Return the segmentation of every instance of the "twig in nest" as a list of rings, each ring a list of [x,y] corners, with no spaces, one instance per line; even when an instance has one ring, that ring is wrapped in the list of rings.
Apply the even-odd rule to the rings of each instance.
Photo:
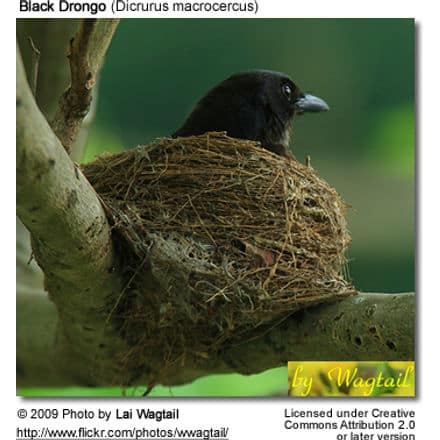
[[[32,61],[31,72],[30,85],[32,93],[35,98],[36,94],[39,67],[40,53],[39,49],[36,47],[31,36],[28,36],[28,40],[32,51]]]

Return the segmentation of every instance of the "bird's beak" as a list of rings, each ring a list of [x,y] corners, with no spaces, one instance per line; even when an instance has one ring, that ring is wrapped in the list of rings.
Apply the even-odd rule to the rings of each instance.
[[[299,115],[306,112],[320,112],[329,110],[329,106],[325,101],[318,97],[309,94],[305,94],[295,101],[294,107]]]

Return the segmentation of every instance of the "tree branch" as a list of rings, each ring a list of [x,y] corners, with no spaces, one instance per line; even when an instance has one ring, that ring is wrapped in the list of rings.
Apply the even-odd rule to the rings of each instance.
[[[17,151],[17,215],[32,234],[35,257],[45,273],[45,285],[57,307],[60,318],[60,326],[56,340],[56,367],[81,383],[91,383],[91,373],[100,370],[100,379],[109,384],[115,366],[107,349],[108,337],[114,350],[123,344],[107,325],[102,309],[109,294],[117,295],[122,288],[118,272],[114,270],[116,264],[110,230],[106,217],[95,192],[83,175],[69,158],[38,108],[27,83],[20,54],[17,47],[16,133]],[[101,367],[108,373],[102,373]]]
[[[69,66],[66,59],[69,40],[76,34],[81,20],[77,19],[65,19],[61,20],[47,19],[17,19],[17,38],[28,78],[31,79],[33,75],[34,57],[32,48],[29,44],[28,38],[30,37],[40,52],[38,74],[38,83],[36,97],[37,104],[47,120],[52,120],[57,109],[60,97],[70,84],[70,77]]]
[[[36,105],[26,80],[20,55],[17,50],[17,125],[16,129],[17,151],[17,213],[37,241],[44,244],[48,254],[52,254],[51,261],[63,276],[71,282],[77,282],[84,270],[89,273],[107,271],[113,260],[110,232],[104,212],[92,187],[66,154]]]
[[[38,65],[38,84],[36,88],[36,101],[40,109],[48,121],[53,120],[55,113],[58,108],[60,97],[66,90],[70,83],[70,70],[66,56],[69,42],[78,31],[81,20],[75,19],[54,20],[50,19],[17,19],[17,35],[25,69],[31,84],[34,77],[35,54],[28,42],[30,37],[40,52],[40,57]],[[84,152],[90,124],[93,120],[93,111],[97,93],[97,85],[94,86],[91,109],[83,121],[80,132],[72,147],[70,156],[73,160],[81,161]]]
[[[83,19],[77,34],[70,42],[70,52],[68,56],[70,64],[71,84],[69,88],[61,97],[59,106],[51,125],[55,133],[69,154],[81,127],[82,122],[89,110],[92,97],[92,91],[97,80],[96,78],[119,21],[118,19]]]
[[[187,365],[183,368],[178,367],[165,378],[162,385],[173,385],[186,383],[204,375],[228,373],[254,374],[273,368],[286,365],[287,361],[312,361],[335,360],[341,361],[414,360],[415,322],[415,293],[388,294],[382,293],[361,293],[356,296],[346,298],[338,302],[320,305],[294,314],[279,325],[268,329],[264,335],[226,349],[216,358],[200,360],[199,364]]]
[[[323,305],[292,315],[280,325],[268,330],[263,336],[230,348],[221,353],[216,358],[202,359],[196,364],[182,366],[178,365],[163,381],[163,385],[176,385],[190,382],[200,377],[212,374],[233,373],[252,374],[283,365],[289,360],[299,361],[346,360],[414,360],[414,315],[415,297],[413,293],[397,294],[378,294],[362,293],[355,297],[350,297],[336,303]],[[17,329],[18,378],[21,385],[36,386],[64,386],[81,385],[68,369],[61,373],[54,365],[50,356],[56,319],[53,305],[37,296],[22,295],[18,297],[18,306],[17,322],[27,322],[33,332]],[[138,378],[134,384],[144,385],[148,383],[148,376],[144,376]],[[85,369],[87,365],[79,365],[71,368],[80,368],[79,372]],[[88,385],[96,385],[103,382],[96,379]]]
[[[38,79],[39,61],[41,53],[35,45],[31,37],[29,35],[28,39],[32,50],[32,63],[31,84],[31,89],[34,96],[36,96],[37,84]]]

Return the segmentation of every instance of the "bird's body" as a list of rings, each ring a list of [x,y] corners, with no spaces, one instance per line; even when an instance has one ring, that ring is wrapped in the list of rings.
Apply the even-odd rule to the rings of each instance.
[[[182,127],[173,133],[173,137],[184,137],[202,134],[209,131],[226,131],[229,136],[241,139],[254,140],[260,142],[263,147],[277,154],[285,156],[289,154],[288,149],[291,124],[295,115],[310,111],[314,112],[328,110],[327,104],[322,100],[311,95],[304,94],[286,74],[264,70],[255,70],[235,74],[212,88],[196,105]]]

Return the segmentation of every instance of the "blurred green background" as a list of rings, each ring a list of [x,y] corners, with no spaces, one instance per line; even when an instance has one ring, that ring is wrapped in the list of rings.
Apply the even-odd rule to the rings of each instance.
[[[100,80],[97,114],[90,136],[86,156],[87,162],[104,151],[118,151],[151,142],[154,138],[169,135],[180,125],[198,99],[215,84],[238,71],[257,68],[281,71],[289,74],[302,89],[324,98],[331,107],[330,113],[300,116],[295,123],[291,148],[299,160],[310,154],[313,167],[334,187],[352,207],[349,214],[349,224],[353,241],[348,253],[350,275],[356,287],[362,291],[397,292],[414,290],[415,208],[414,162],[415,156],[414,79],[414,21],[410,19],[163,19],[127,19],[121,21],[107,56]],[[151,395],[286,395],[287,369],[281,368],[247,378],[236,375],[204,377],[191,385],[170,389],[158,387]],[[23,390],[25,395],[121,395],[121,390]],[[128,395],[142,391],[127,390]]]

